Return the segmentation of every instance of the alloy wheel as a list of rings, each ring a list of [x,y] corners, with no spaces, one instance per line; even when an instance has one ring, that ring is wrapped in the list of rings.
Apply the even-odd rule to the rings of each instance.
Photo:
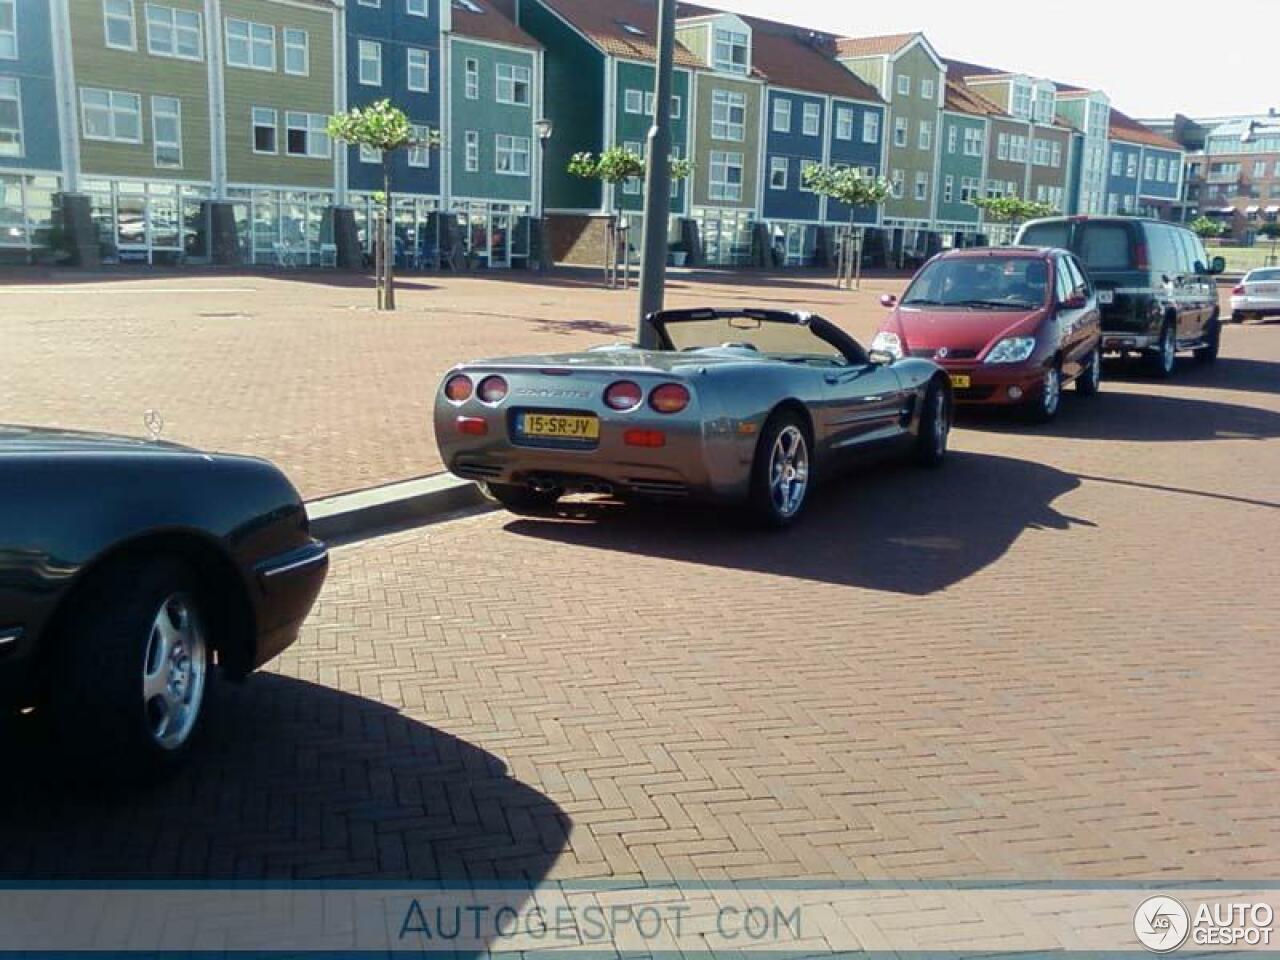
[[[941,459],[945,454],[948,441],[950,425],[947,413],[948,404],[942,392],[938,391],[935,395],[932,423],[934,447],[937,458]]]
[[[142,686],[144,714],[148,729],[156,744],[166,750],[178,750],[189,738],[199,716],[204,694],[209,660],[204,628],[192,597],[184,593],[174,593],[164,600],[153,621],[143,664]]]
[[[769,468],[770,493],[774,507],[780,517],[785,519],[794,516],[802,506],[808,487],[810,466],[806,439],[802,431],[794,425],[788,425],[779,432],[771,450]]]
[[[1057,368],[1053,367],[1046,372],[1041,393],[1042,412],[1047,417],[1053,417],[1057,412],[1061,397],[1061,382],[1060,373]]]

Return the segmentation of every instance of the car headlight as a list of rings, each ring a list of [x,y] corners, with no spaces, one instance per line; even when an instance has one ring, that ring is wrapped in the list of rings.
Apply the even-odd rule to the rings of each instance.
[[[1010,337],[1002,340],[991,350],[986,359],[985,363],[998,364],[1019,363],[1027,360],[1035,350],[1036,342],[1035,337]]]
[[[874,351],[892,354],[896,359],[902,359],[904,355],[901,340],[898,334],[886,331],[882,331],[877,333],[871,344],[870,350]]]

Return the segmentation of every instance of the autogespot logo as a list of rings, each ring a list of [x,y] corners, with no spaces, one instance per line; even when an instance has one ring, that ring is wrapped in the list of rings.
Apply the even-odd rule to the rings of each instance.
[[[1190,928],[1190,917],[1185,907],[1176,899],[1166,896],[1153,896],[1144,901],[1137,909],[1134,919],[1134,931],[1140,942],[1148,949],[1157,953],[1166,953],[1175,950],[1185,942]]]

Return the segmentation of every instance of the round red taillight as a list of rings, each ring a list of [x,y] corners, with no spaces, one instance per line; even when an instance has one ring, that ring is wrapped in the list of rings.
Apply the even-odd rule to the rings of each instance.
[[[480,382],[477,391],[478,398],[485,403],[496,404],[505,398],[508,392],[508,385],[506,380],[500,376],[488,376]]]
[[[457,403],[464,402],[472,396],[473,386],[471,379],[465,375],[459,374],[448,379],[445,385],[445,395],[451,401]]]
[[[691,399],[688,389],[678,384],[664,384],[653,390],[649,400],[651,406],[655,411],[666,414],[678,413],[687,407]]]
[[[605,392],[604,401],[610,408],[619,411],[631,410],[639,406],[643,398],[643,392],[640,386],[630,381],[621,381],[611,385]]]

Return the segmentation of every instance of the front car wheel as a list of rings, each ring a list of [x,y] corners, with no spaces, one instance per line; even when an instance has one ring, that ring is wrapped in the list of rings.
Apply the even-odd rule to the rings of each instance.
[[[1062,380],[1060,369],[1055,364],[1046,370],[1040,388],[1034,396],[1028,409],[1028,415],[1034,423],[1048,423],[1056,418],[1061,404]]]
[[[915,461],[922,466],[933,467],[941,464],[945,459],[952,422],[951,407],[947,391],[936,382],[931,384],[926,395],[922,411],[915,448]]]

